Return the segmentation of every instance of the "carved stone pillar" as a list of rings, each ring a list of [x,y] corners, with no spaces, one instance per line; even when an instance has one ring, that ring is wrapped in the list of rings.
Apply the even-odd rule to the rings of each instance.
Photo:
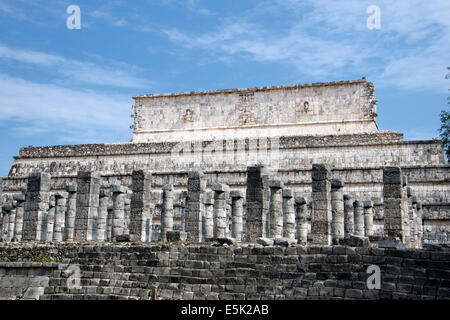
[[[109,192],[106,190],[100,190],[99,199],[98,217],[98,221],[97,240],[99,241],[103,241],[107,240],[107,224],[108,212]]]
[[[399,240],[405,242],[404,230],[405,226],[405,211],[407,211],[405,207],[407,202],[406,195],[403,191],[403,181],[401,167],[383,167],[383,196],[384,218],[384,236],[386,239]]]
[[[350,235],[354,234],[354,217],[353,204],[353,200],[351,196],[347,194],[343,194],[344,204],[344,228],[345,236],[347,239]]]
[[[199,242],[203,240],[202,229],[202,218],[204,215],[205,206],[204,205],[204,194],[206,187],[206,181],[203,172],[199,171],[188,172],[188,198],[185,216],[186,220],[185,227],[187,233],[187,241],[195,241]]]
[[[364,215],[363,202],[356,200],[355,200],[353,204],[354,212],[354,227],[355,231],[354,234],[360,236],[364,236],[365,234],[364,219]]]
[[[28,179],[26,199],[24,209],[23,236],[23,240],[41,240],[41,233],[42,218],[49,208],[49,204],[51,181],[51,177],[49,173],[31,173]]]
[[[365,201],[363,202],[364,210],[364,220],[365,236],[372,236],[373,234],[373,205],[372,201]]]
[[[321,164],[313,164],[312,169],[312,198],[313,202],[311,220],[311,230],[313,243],[318,244],[330,245],[332,240],[331,235],[332,210],[331,207],[331,185],[330,181],[331,177],[331,168],[329,165]]]
[[[76,198],[77,186],[78,185],[74,184],[72,185],[68,185],[66,186],[66,190],[68,194],[67,207],[65,223],[65,241],[72,242],[74,239],[74,231],[76,211]]]
[[[20,242],[22,239],[23,226],[24,210],[25,196],[26,190],[23,190],[21,194],[16,194],[13,196],[13,200],[17,202],[16,209],[16,218],[14,232],[14,241]]]
[[[229,188],[226,184],[214,183],[212,189],[214,192],[214,238],[220,238],[226,236],[226,230],[228,226],[227,220],[226,209],[226,193],[229,192]]]
[[[74,241],[88,241],[92,240],[92,226],[93,218],[97,215],[99,202],[100,182],[100,174],[97,172],[93,172],[79,171],[77,175],[77,194],[76,211],[74,231]]]
[[[307,221],[307,199],[304,197],[295,197],[296,207],[296,238],[298,243],[306,244],[307,242],[307,234],[308,230]]]
[[[247,242],[256,242],[257,237],[263,237],[267,236],[267,225],[269,209],[269,196],[270,198],[268,183],[268,170],[261,166],[247,167],[247,178],[246,201],[246,237]]]
[[[54,224],[56,209],[56,205],[55,196],[53,193],[50,197],[49,208],[47,215],[46,232],[45,240],[48,241],[52,241],[53,239]]]
[[[283,182],[278,180],[269,180],[270,194],[270,207],[269,211],[270,221],[270,238],[281,238],[282,236],[283,221],[282,198],[282,189],[284,186]]]
[[[337,244],[339,240],[344,238],[345,233],[344,226],[344,209],[343,190],[344,184],[341,180],[333,179],[331,182],[331,196],[332,218],[332,223],[331,227],[332,237],[332,241]]]
[[[161,239],[164,243],[166,240],[166,231],[173,231],[173,198],[174,200],[173,185],[171,184],[167,184],[163,186],[162,202],[161,213]]]
[[[110,190],[111,190],[113,201],[113,211],[112,230],[112,234],[111,234],[113,241],[116,237],[124,234],[124,224],[125,214],[124,210],[125,202],[125,195],[127,191],[127,187],[120,185],[112,185]]]
[[[55,212],[54,226],[53,235],[53,241],[55,241],[59,242],[63,241],[65,221],[66,212],[67,208],[67,203],[68,193],[66,192],[57,192],[55,195],[55,199],[56,203]]]
[[[132,187],[130,221],[129,229],[131,238],[136,241],[151,241],[151,237],[153,213],[154,206],[151,202],[151,194],[152,174],[148,171],[142,170],[138,170],[132,172]]]
[[[296,230],[295,229],[295,214],[293,189],[283,189],[282,193],[283,199],[283,237],[295,239]]]
[[[212,239],[214,236],[214,199],[209,198],[205,200],[205,215],[203,221],[203,231],[204,229],[203,236],[206,241],[207,240]]]
[[[243,211],[244,193],[239,190],[234,190],[229,193],[232,200],[232,228],[231,237],[238,241],[242,241],[243,225]]]

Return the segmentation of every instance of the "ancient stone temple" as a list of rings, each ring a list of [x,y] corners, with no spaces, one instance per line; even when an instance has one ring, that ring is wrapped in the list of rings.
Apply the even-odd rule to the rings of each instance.
[[[413,299],[449,297],[448,252],[437,253],[421,252],[422,248],[442,249],[450,245],[450,174],[439,141],[404,141],[402,133],[378,130],[374,85],[364,79],[360,80],[275,87],[135,96],[133,135],[129,143],[74,145],[20,148],[8,176],[1,181],[0,256],[0,263],[0,297],[63,299],[80,297],[105,298],[117,297],[149,299],[158,293],[164,299],[276,299],[330,297],[367,299],[405,297]],[[384,258],[391,255],[405,260],[399,264],[409,273],[421,277],[423,261],[440,260],[423,276],[430,284],[420,292],[412,291],[410,283],[388,284],[373,291],[362,288],[360,280],[365,261],[379,262],[387,273],[401,274],[400,267],[386,266]],[[136,273],[134,279],[155,279],[150,282],[106,280],[114,270],[124,270],[124,266]],[[85,285],[64,284],[71,278],[69,271],[78,272]],[[174,265],[189,269],[190,278],[170,270]],[[98,278],[87,277],[93,260],[97,262]],[[314,277],[304,285],[294,285],[306,275]],[[336,273],[349,268],[350,260],[355,273],[344,272],[336,279]],[[58,263],[41,263],[42,257],[57,259]],[[18,274],[23,275],[22,286],[14,286]],[[231,275],[235,280],[231,286],[227,281]],[[387,279],[402,281],[396,276]],[[406,248],[406,253],[395,253]],[[244,263],[246,268],[235,267]]]
[[[399,166],[407,180],[415,200],[420,202],[423,222],[423,241],[449,243],[449,202],[450,198],[449,167],[445,162],[440,141],[404,141],[402,133],[379,130],[376,121],[377,115],[373,84],[364,79],[360,80],[275,87],[265,87],[171,94],[152,94],[135,96],[133,135],[130,143],[53,146],[21,148],[15,159],[8,176],[3,181],[2,203],[8,207],[16,194],[22,194],[32,173],[48,173],[51,177],[49,193],[53,195],[78,182],[80,172],[98,173],[100,188],[108,196],[104,206],[113,207],[113,198],[123,199],[127,212],[123,215],[130,220],[130,212],[138,212],[131,201],[133,185],[133,173],[142,170],[150,175],[146,195],[145,209],[136,221],[126,221],[118,230],[133,231],[136,225],[140,228],[136,237],[144,239],[145,229],[150,240],[160,238],[163,185],[172,184],[174,229],[184,230],[187,207],[188,171],[202,171],[208,194],[203,201],[214,201],[213,183],[222,183],[234,190],[247,191],[247,167],[260,165],[270,172],[271,177],[284,183],[293,195],[314,199],[314,193],[311,172],[313,163],[328,164],[332,170],[332,178],[341,181],[343,186],[339,192],[358,201],[372,201],[373,223],[374,234],[383,234],[384,217],[383,204],[383,166]],[[90,215],[70,226],[81,239],[93,239],[93,230],[76,231],[78,224],[90,229],[97,223],[98,197],[94,196],[79,204],[83,209],[71,208],[81,218],[87,210]],[[110,191],[110,186],[119,184],[125,188],[123,196]],[[230,208],[227,213],[227,228],[231,228],[232,218]],[[261,199],[269,202],[270,192],[269,188]],[[254,209],[244,210],[243,220],[245,224],[249,212]],[[229,199],[227,206],[231,206],[231,198],[227,192],[222,195]],[[117,221],[112,212],[111,219],[101,224]],[[261,223],[270,224],[270,220],[263,216]],[[200,201],[199,205],[205,213],[204,203]],[[87,188],[84,192],[93,187],[88,180]],[[312,214],[310,201],[308,217]],[[262,204],[266,211],[270,205]],[[42,215],[45,222],[47,214]]]

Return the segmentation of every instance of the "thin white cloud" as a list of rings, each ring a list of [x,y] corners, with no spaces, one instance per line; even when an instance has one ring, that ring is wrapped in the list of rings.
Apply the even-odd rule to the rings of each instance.
[[[40,133],[53,133],[58,140],[64,142],[111,141],[112,136],[118,141],[128,138],[131,134],[129,127],[132,100],[127,96],[80,90],[69,89],[54,85],[37,83],[9,76],[4,74],[0,74],[0,121],[14,120],[23,124],[19,127],[10,129],[21,135],[30,135]]]
[[[306,77],[330,78],[334,75],[351,73],[368,76],[381,84],[412,89],[423,88],[440,91],[447,90],[448,85],[443,78],[448,61],[448,52],[450,52],[450,21],[447,16],[450,11],[450,1],[440,1],[376,1],[381,10],[381,30],[367,30],[366,23],[368,16],[365,9],[374,2],[356,0],[333,2],[321,0],[276,0],[274,1],[262,1],[255,7],[222,22],[213,30],[200,35],[190,33],[173,28],[162,28],[163,33],[175,44],[185,48],[201,50],[217,60],[227,57],[244,58],[260,62],[279,62],[293,65]],[[283,22],[283,28],[273,22],[278,20]]]
[[[216,14],[216,13],[211,10],[207,9],[203,6],[202,5],[202,1],[200,0],[159,0],[158,2],[166,6],[182,6],[189,10],[191,12],[197,15],[202,16],[212,16]],[[208,1],[204,1],[205,4]]]
[[[282,61],[296,65],[300,71],[317,76],[325,75],[333,70],[353,65],[371,54],[368,50],[358,50],[352,45],[329,40],[324,40],[305,32],[296,25],[289,32],[282,35],[274,35],[266,32],[262,27],[255,24],[237,21],[221,26],[213,33],[197,36],[188,35],[176,29],[164,29],[163,31],[173,43],[189,48],[201,48],[213,53],[216,59],[223,58],[221,54],[232,55],[239,54],[260,62],[275,62]]]
[[[201,6],[201,4],[199,0],[187,0],[186,2],[185,0],[186,6],[187,8],[198,15],[211,16],[215,15],[215,13]]]
[[[91,18],[89,23],[92,24],[99,19],[103,20],[110,25],[114,27],[123,27],[128,26],[128,19],[121,15],[117,15],[112,12],[115,7],[123,4],[119,1],[120,2],[109,2],[101,6],[94,10],[85,10],[85,15]]]
[[[449,63],[448,60],[450,49],[450,34],[440,39],[439,43],[434,44],[418,52],[409,55],[401,56],[396,56],[390,57],[384,67],[384,71],[378,77],[384,86],[395,85],[413,89],[438,90],[443,92],[447,90],[449,84],[445,81],[446,67]]]
[[[113,25],[117,27],[123,27],[128,25],[128,21],[124,18],[120,18],[119,20],[113,22]]]
[[[66,15],[65,9],[73,2],[66,0],[35,0],[31,1],[27,0],[22,0],[8,1],[0,0],[0,16],[4,15],[17,20],[29,22],[38,25],[52,25],[47,18],[48,17],[42,18],[46,14],[53,18],[63,19]]]
[[[108,64],[112,66],[103,66],[87,61],[81,61],[70,59],[56,55],[30,50],[6,46],[0,43],[0,60],[16,61],[17,63],[34,65],[39,68],[44,68],[47,72],[58,73],[64,82],[74,81],[78,83],[93,84],[97,85],[130,88],[147,88],[151,85],[149,81],[134,75],[138,70],[138,68],[127,65],[126,69],[121,63],[112,63],[111,60],[104,59],[104,65]]]

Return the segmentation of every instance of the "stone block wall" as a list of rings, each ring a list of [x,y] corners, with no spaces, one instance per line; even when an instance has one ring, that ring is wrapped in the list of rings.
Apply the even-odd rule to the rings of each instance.
[[[255,164],[255,160],[265,165],[275,166],[279,169],[300,170],[308,169],[314,163],[327,163],[336,168],[370,168],[388,165],[405,166],[440,166],[445,165],[440,141],[402,141],[401,134],[390,132],[379,132],[371,134],[357,134],[337,136],[285,136],[256,139],[235,139],[228,141],[224,140],[225,146],[213,153],[208,153],[211,144],[224,141],[208,140],[187,145],[175,143],[129,143],[21,148],[10,170],[8,178],[19,178],[28,176],[32,172],[50,172],[54,177],[75,176],[78,170],[99,171],[102,175],[113,176],[128,175],[134,170],[151,170],[152,172],[173,173],[194,170],[225,172],[244,169]],[[258,149],[254,145],[263,140],[275,143],[273,148]]]
[[[39,298],[43,300],[103,299],[151,299],[154,292],[158,299],[246,299],[251,300],[272,299],[396,299],[431,300],[450,299],[450,251],[407,250],[343,246],[292,246],[288,247],[274,246],[246,245],[227,247],[204,245],[132,245],[128,244],[88,245],[70,244],[48,245],[11,245],[0,245],[0,286],[5,284],[3,299],[10,291],[11,297],[21,298],[9,288],[10,279],[30,271],[30,261],[45,257],[59,262],[47,266],[51,272],[43,293]],[[370,275],[367,270],[371,264],[380,267],[381,289],[368,289],[367,280]],[[70,266],[77,266],[80,271],[79,287],[68,285],[69,274],[65,270]],[[23,283],[22,288],[27,288],[27,284]]]
[[[61,265],[57,263],[27,262],[0,262],[0,300],[38,300],[44,293],[44,289],[49,286],[50,277],[52,278],[56,269]]]

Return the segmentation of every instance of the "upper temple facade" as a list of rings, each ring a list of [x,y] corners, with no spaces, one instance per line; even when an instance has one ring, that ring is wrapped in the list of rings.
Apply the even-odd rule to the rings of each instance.
[[[376,121],[376,103],[373,84],[364,79],[360,80],[274,87],[266,87],[183,93],[139,95],[133,97],[135,101],[134,109],[133,142],[160,142],[169,141],[214,139],[227,139],[303,135],[328,135],[374,133],[378,132]]]
[[[8,176],[16,180],[5,183],[16,185],[34,171],[50,172],[55,177],[70,177],[80,170],[97,170],[105,176],[128,175],[134,170],[143,169],[164,174],[201,170],[206,172],[245,171],[248,166],[259,164],[287,171],[310,170],[312,163],[327,163],[336,168],[377,168],[388,165],[408,167],[446,165],[440,141],[404,141],[401,132],[379,130],[376,123],[377,112],[374,94],[374,85],[364,79],[359,80],[273,87],[265,87],[184,93],[135,95],[133,133],[131,142],[20,148]]]

